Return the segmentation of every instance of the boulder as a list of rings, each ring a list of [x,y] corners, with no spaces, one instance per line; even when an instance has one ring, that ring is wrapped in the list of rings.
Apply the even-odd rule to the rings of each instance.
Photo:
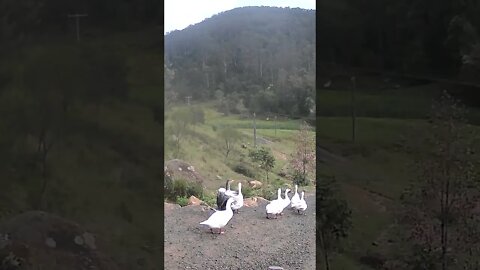
[[[55,215],[40,211],[29,211],[13,217],[5,221],[0,224],[0,237],[2,240],[0,247],[0,262],[6,262],[8,267],[14,267],[14,264],[21,263],[20,267],[11,269],[21,269],[28,270],[39,269],[60,270],[69,269],[73,270],[90,269],[96,269],[115,270],[119,269],[110,257],[96,250],[95,241],[94,236],[79,225],[71,221]],[[8,238],[4,236],[8,234]]]
[[[203,184],[204,177],[202,177],[199,173],[195,171],[194,167],[190,164],[184,161],[178,159],[174,159],[165,162],[164,171],[165,183],[165,187],[169,187],[176,179],[183,179],[191,183]]]
[[[257,204],[263,203],[267,203],[267,204],[271,201],[264,199],[266,198],[260,197],[255,197],[256,199]]]
[[[256,180],[251,180],[253,181],[249,181],[248,183],[250,187],[256,189],[254,188],[258,188],[262,187],[262,183],[261,182]]]
[[[192,195],[188,200],[188,205],[201,205],[202,203],[202,201],[196,197]]]
[[[256,197],[252,197],[254,198],[250,198],[244,199],[244,206],[247,207],[254,207],[258,206],[257,202]]]

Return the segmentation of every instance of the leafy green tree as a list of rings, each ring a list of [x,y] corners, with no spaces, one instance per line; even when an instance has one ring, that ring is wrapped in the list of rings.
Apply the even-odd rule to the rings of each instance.
[[[323,255],[325,270],[330,270],[329,258],[329,254],[340,246],[340,239],[348,237],[348,233],[352,226],[351,215],[351,211],[346,201],[340,197],[340,193],[335,178],[331,178],[329,179],[321,179],[317,181],[318,185],[316,189],[317,207],[317,242],[320,243],[320,250]]]
[[[173,154],[175,158],[179,157],[181,153],[181,145],[185,136],[188,134],[189,128],[194,122],[191,111],[187,108],[178,108],[168,115],[166,123],[166,136],[172,136],[174,143],[174,150]]]
[[[250,150],[249,155],[249,156],[253,162],[259,163],[259,167],[265,171],[266,173],[266,178],[268,183],[268,174],[274,167],[275,163],[275,159],[273,155],[270,150],[264,147],[260,147],[260,148],[252,150]]]
[[[310,134],[310,128],[307,123],[304,122],[297,133],[295,137],[296,138],[295,147],[296,151],[292,155],[290,162],[290,164],[294,171],[294,176],[295,174],[294,180],[297,180],[295,184],[304,185],[308,185],[308,174],[315,173],[316,163],[315,140],[314,136]]]

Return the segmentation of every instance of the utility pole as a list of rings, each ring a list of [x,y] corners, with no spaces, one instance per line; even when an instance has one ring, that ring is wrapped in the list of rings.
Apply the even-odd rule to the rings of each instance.
[[[356,123],[355,100],[356,84],[356,80],[355,76],[352,76],[351,79],[352,83],[351,98],[351,107],[352,125],[352,142],[355,143],[356,135]]]
[[[256,140],[257,142],[256,137],[256,118],[255,120],[256,116],[254,111],[253,116],[253,126],[254,142],[254,148],[256,148]]]
[[[275,114],[274,119],[275,133],[275,137],[277,134],[277,117]]]
[[[76,20],[76,28],[77,42],[80,41],[80,37],[79,30],[80,26],[79,25],[79,21],[80,17],[85,17],[89,15],[87,14],[69,14],[68,17],[71,18],[75,18]]]

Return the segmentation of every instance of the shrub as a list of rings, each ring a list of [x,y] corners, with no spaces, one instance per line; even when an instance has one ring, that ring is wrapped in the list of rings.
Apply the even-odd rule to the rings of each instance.
[[[272,200],[277,199],[277,193],[278,187],[276,188],[273,186],[272,186],[268,185],[270,186],[261,189],[259,193],[260,193],[259,195],[264,198],[271,201]]]
[[[183,179],[179,179],[173,181],[165,187],[165,197],[173,201],[176,201],[178,197],[187,197],[194,196],[198,198],[202,198],[203,196],[203,188],[201,184],[197,183],[192,183],[187,181]]]
[[[255,191],[250,186],[246,185],[244,188],[242,185],[242,191],[244,198],[251,198],[251,197],[255,196]]]
[[[184,206],[188,205],[188,198],[183,196],[179,197],[177,197],[176,202],[178,204],[183,207]]]
[[[237,163],[239,164],[235,164],[232,168],[232,170],[247,177],[251,178],[255,178],[256,176],[256,175],[251,167],[243,163]]]
[[[212,207],[216,205],[216,196],[208,194],[204,194],[203,198],[202,196],[202,201],[203,201],[210,206],[212,206]]]
[[[300,172],[299,171],[295,171],[293,175],[293,183],[296,184],[300,186],[307,186],[309,183],[309,181],[307,177]]]

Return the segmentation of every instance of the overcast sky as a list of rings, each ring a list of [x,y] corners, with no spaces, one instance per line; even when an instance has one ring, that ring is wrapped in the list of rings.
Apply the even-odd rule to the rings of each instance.
[[[165,0],[164,10],[165,14],[164,19],[165,19],[164,32],[166,33],[175,30],[181,30],[189,26],[200,22],[207,18],[209,18],[218,13],[236,8],[236,7],[253,6],[266,6],[285,7],[309,9],[315,9],[315,0],[206,0],[202,1],[196,0]]]

